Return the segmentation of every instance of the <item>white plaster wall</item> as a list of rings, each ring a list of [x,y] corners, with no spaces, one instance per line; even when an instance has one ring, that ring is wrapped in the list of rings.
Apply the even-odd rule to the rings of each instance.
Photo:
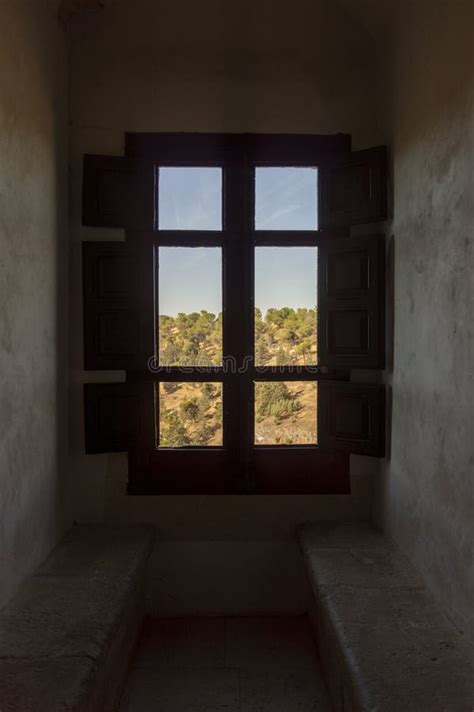
[[[474,635],[474,377],[474,252],[473,248],[474,86],[474,6],[471,0],[436,2],[418,0],[403,4],[393,50],[388,101],[389,139],[393,146],[394,215],[393,226],[394,284],[394,354],[387,376],[393,387],[391,458],[386,462],[381,480],[376,480],[374,517],[413,559],[438,599],[456,623],[468,635]]]
[[[303,610],[306,604],[304,575],[293,537],[296,524],[308,519],[363,518],[370,517],[371,481],[378,461],[354,457],[352,496],[236,496],[126,497],[126,456],[84,456],[82,382],[123,379],[120,373],[84,373],[82,364],[81,241],[91,239],[123,239],[123,233],[81,227],[82,154],[89,153],[123,154],[124,131],[187,131],[352,133],[355,148],[378,143],[381,133],[377,99],[379,66],[373,59],[372,39],[331,2],[298,0],[290,6],[281,0],[242,0],[237,3],[179,0],[174,3],[114,0],[105,11],[77,15],[70,25],[71,55],[71,84],[70,105],[72,282],[71,287],[71,442],[73,453],[73,499],[75,519],[154,522],[160,529],[160,542],[151,561],[150,604],[162,614],[195,611],[211,613]]]
[[[42,560],[56,542],[65,522],[62,504],[61,464],[64,456],[66,431],[67,349],[66,327],[67,279],[67,130],[67,58],[65,38],[57,20],[57,2],[28,0],[3,0],[0,4],[0,411],[0,607],[4,604],[20,581]]]

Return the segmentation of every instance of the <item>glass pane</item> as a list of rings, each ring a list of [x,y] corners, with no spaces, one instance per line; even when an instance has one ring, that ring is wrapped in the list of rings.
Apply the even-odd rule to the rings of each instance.
[[[305,167],[257,167],[255,178],[255,230],[309,230],[313,231],[318,229],[317,182],[317,169]]]
[[[192,446],[222,446],[223,442],[222,413],[222,383],[161,382],[159,386],[159,430],[158,437],[159,447],[174,448]]]
[[[317,382],[285,382],[255,382],[255,445],[278,445],[317,444]]]
[[[164,366],[222,366],[222,257],[220,248],[202,248],[160,247],[159,252],[159,272],[158,316],[159,365]]]
[[[316,365],[317,360],[317,247],[278,248],[268,247],[255,248],[255,362],[257,366]]]
[[[213,167],[160,167],[159,172],[159,200],[158,205],[159,229],[176,230],[210,230],[217,231],[222,230],[222,169]]]

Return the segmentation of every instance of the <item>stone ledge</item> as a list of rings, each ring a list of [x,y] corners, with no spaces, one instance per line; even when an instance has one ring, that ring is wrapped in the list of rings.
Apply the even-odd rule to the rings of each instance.
[[[90,703],[90,692],[96,671],[96,663],[86,658],[63,658],[48,659],[0,659],[0,703],[2,712],[40,712],[70,710],[85,712],[91,712],[95,709]]]
[[[306,561],[314,602],[311,618],[316,629],[318,648],[335,712],[471,712],[474,708],[474,651],[447,619],[433,600],[413,566],[392,544],[384,540],[382,535],[365,524],[316,523],[303,525],[298,532],[300,544]]]
[[[298,538],[304,553],[310,552],[314,549],[366,549],[387,548],[387,543],[382,534],[365,522],[346,522],[330,521],[328,522],[305,522],[298,527]]]
[[[135,576],[143,565],[144,558],[148,558],[153,527],[139,525],[121,526],[95,525],[76,525],[66,534],[60,543],[35,573],[36,576],[56,575],[67,576],[89,576],[97,575],[112,576],[118,573],[122,576]]]
[[[104,712],[114,709],[144,617],[144,601],[143,588],[146,564],[153,542],[153,530],[149,527],[75,526],[37,572],[25,582],[11,602],[0,613],[0,709],[4,712],[69,712]]]

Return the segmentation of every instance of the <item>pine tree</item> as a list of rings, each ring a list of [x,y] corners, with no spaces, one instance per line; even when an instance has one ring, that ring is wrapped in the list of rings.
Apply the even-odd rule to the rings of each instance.
[[[161,414],[161,423],[166,423],[166,427],[160,432],[160,445],[163,447],[181,447],[191,444],[190,437],[184,424],[181,420],[177,412],[169,410]]]

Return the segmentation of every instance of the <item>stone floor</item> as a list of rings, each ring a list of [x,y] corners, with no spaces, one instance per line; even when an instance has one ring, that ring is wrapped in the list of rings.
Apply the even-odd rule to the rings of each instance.
[[[163,619],[149,623],[134,660],[119,712],[330,712],[330,707],[318,663],[307,619],[303,617],[286,617],[282,618],[209,618]]]

